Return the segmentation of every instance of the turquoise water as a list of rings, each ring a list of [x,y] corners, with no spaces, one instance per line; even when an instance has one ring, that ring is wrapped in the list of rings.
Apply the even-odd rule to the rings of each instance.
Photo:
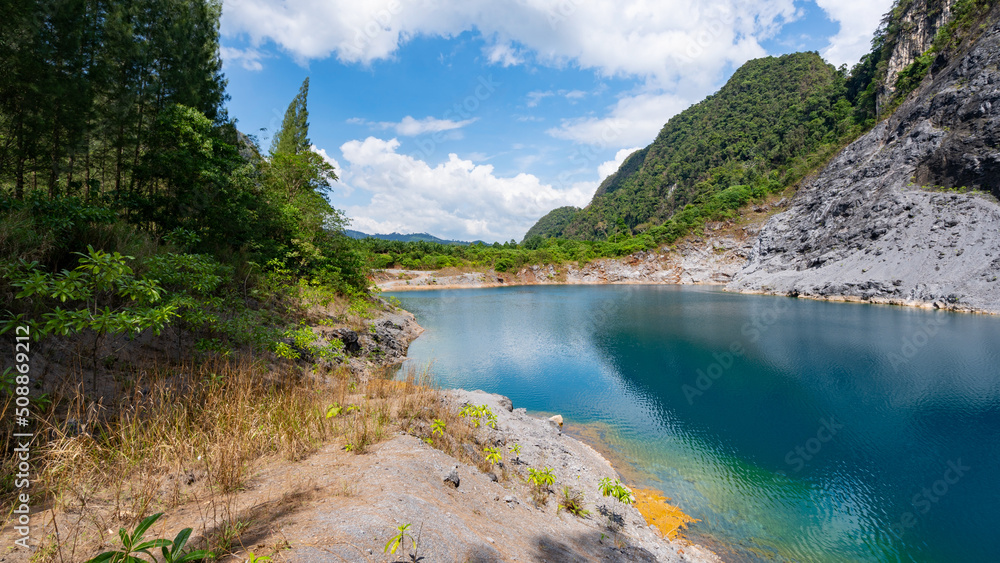
[[[427,331],[410,346],[411,362],[428,365],[442,386],[484,390],[510,396],[517,407],[564,414],[569,424],[599,427],[606,445],[646,475],[638,485],[658,488],[701,523],[692,524],[688,538],[717,547],[728,561],[1000,561],[1000,318],[898,308],[728,294],[711,289],[664,286],[561,286],[413,292],[395,294]]]

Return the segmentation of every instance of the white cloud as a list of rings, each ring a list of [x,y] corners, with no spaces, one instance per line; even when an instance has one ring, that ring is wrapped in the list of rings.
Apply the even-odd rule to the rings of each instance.
[[[263,55],[258,49],[250,48],[243,50],[224,46],[220,46],[220,55],[225,64],[230,64],[239,63],[244,69],[252,71],[260,71],[264,68],[261,62]]]
[[[846,64],[850,66],[858,62],[863,55],[870,51],[872,38],[883,15],[891,9],[893,0],[816,0],[817,4],[825,11],[831,20],[840,24],[839,33],[831,39],[831,43],[822,53],[827,60],[837,66]]]
[[[458,121],[428,117],[419,120],[407,115],[399,122],[372,122],[362,118],[351,118],[346,121],[350,124],[365,125],[384,130],[393,129],[397,135],[410,137],[422,135],[428,133],[434,133],[455,130],[465,127],[475,122],[477,118]]]
[[[629,155],[640,149],[643,147],[634,147],[632,148],[622,149],[617,152],[614,159],[603,163],[598,168],[598,174],[602,181],[609,176],[617,171]]]
[[[690,102],[686,99],[673,94],[666,93],[662,91],[647,92],[621,98],[611,109],[607,117],[586,117],[563,120],[559,126],[550,129],[546,132],[554,137],[591,145],[600,148],[614,148],[648,144],[653,141],[665,122],[674,115],[690,106]]]
[[[526,105],[530,108],[537,107],[544,98],[553,96],[555,92],[549,91],[531,91],[533,92],[528,92]]]
[[[486,49],[487,56],[491,64],[500,64],[505,67],[522,64],[525,60],[510,44],[495,44]]]
[[[340,164],[337,160],[328,154],[325,149],[322,149],[312,144],[311,149],[318,154],[329,164],[333,166],[335,174],[338,176],[338,181],[333,184],[333,188],[336,194],[348,197],[354,193],[354,189],[344,181],[343,174]]]
[[[520,239],[537,219],[552,209],[567,205],[583,206],[592,198],[595,185],[591,183],[578,183],[561,190],[543,183],[533,175],[523,173],[512,177],[497,177],[491,165],[479,165],[451,154],[446,162],[433,167],[423,161],[396,152],[400,145],[396,139],[386,140],[370,137],[363,141],[353,140],[340,147],[347,165],[340,177],[354,189],[371,194],[371,202],[361,205],[345,205],[344,210],[352,220],[353,228],[368,232],[430,232],[438,236],[465,240],[482,239],[486,241]]]
[[[690,0],[596,0],[588,1],[520,0],[516,2],[498,2],[494,0],[374,0],[363,2],[352,0],[224,0],[222,31],[225,37],[245,35],[255,47],[270,39],[302,62],[334,55],[343,62],[367,63],[392,57],[400,45],[417,36],[454,37],[468,30],[476,30],[487,43],[487,57],[496,64],[520,64],[530,52],[534,62],[556,65],[572,63],[607,75],[654,77],[661,83],[674,83],[704,74],[713,75],[729,65],[742,63],[759,50],[758,40],[772,36],[781,24],[799,16],[792,0],[704,0],[694,5]]]

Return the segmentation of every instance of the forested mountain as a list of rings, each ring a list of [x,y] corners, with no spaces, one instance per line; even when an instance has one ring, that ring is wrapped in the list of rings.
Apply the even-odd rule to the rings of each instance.
[[[751,200],[794,184],[883,117],[890,114],[913,91],[928,72],[937,55],[992,4],[989,0],[898,0],[885,16],[872,42],[872,49],[850,72],[827,65],[816,53],[801,53],[748,61],[718,92],[670,119],[650,146],[631,155],[616,172],[603,181],[589,206],[577,212],[561,207],[541,219],[525,237],[563,237],[594,241],[646,233],[659,241],[670,241],[711,219],[727,217],[730,211]]]
[[[561,225],[561,229],[532,230],[532,234],[583,239],[602,239],[615,234],[631,234],[659,226],[689,204],[707,204],[714,196],[731,187],[757,185],[766,190],[784,185],[788,177],[800,173],[811,164],[808,157],[824,146],[834,146],[858,127],[858,120],[847,94],[847,74],[825,63],[815,52],[752,60],[739,69],[720,91],[672,118],[651,145],[629,157],[618,171],[603,182],[589,205],[568,220],[565,208],[553,212],[557,217],[544,217],[539,225]]]
[[[411,242],[427,242],[439,244],[447,244],[464,245],[475,244],[470,242],[442,239],[426,233],[404,234],[394,232],[389,234],[369,234],[359,231],[349,229],[345,229],[345,234],[350,237],[356,239],[362,239],[371,238],[388,241]]]

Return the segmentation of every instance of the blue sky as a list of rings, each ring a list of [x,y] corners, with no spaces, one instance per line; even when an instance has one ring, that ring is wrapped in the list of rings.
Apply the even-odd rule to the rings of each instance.
[[[870,38],[892,0],[702,0],[511,0],[382,0],[366,2],[343,0],[226,0],[223,5],[222,54],[231,97],[228,108],[242,130],[257,136],[265,148],[305,76],[310,76],[310,136],[317,149],[333,163],[340,177],[330,201],[350,217],[353,228],[368,232],[428,232],[446,239],[518,240],[538,218],[559,205],[585,206],[600,183],[632,151],[650,143],[668,118],[717,90],[740,64],[754,58],[805,50],[821,52],[830,63],[852,65],[868,50]]]

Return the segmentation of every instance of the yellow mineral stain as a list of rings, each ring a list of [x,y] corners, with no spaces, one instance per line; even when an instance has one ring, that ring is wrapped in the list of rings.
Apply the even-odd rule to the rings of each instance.
[[[653,490],[634,488],[632,488],[636,501],[635,505],[648,523],[656,527],[664,537],[672,540],[676,538],[687,524],[698,521],[685,513],[677,507],[669,503],[670,499],[663,496],[658,492]]]

